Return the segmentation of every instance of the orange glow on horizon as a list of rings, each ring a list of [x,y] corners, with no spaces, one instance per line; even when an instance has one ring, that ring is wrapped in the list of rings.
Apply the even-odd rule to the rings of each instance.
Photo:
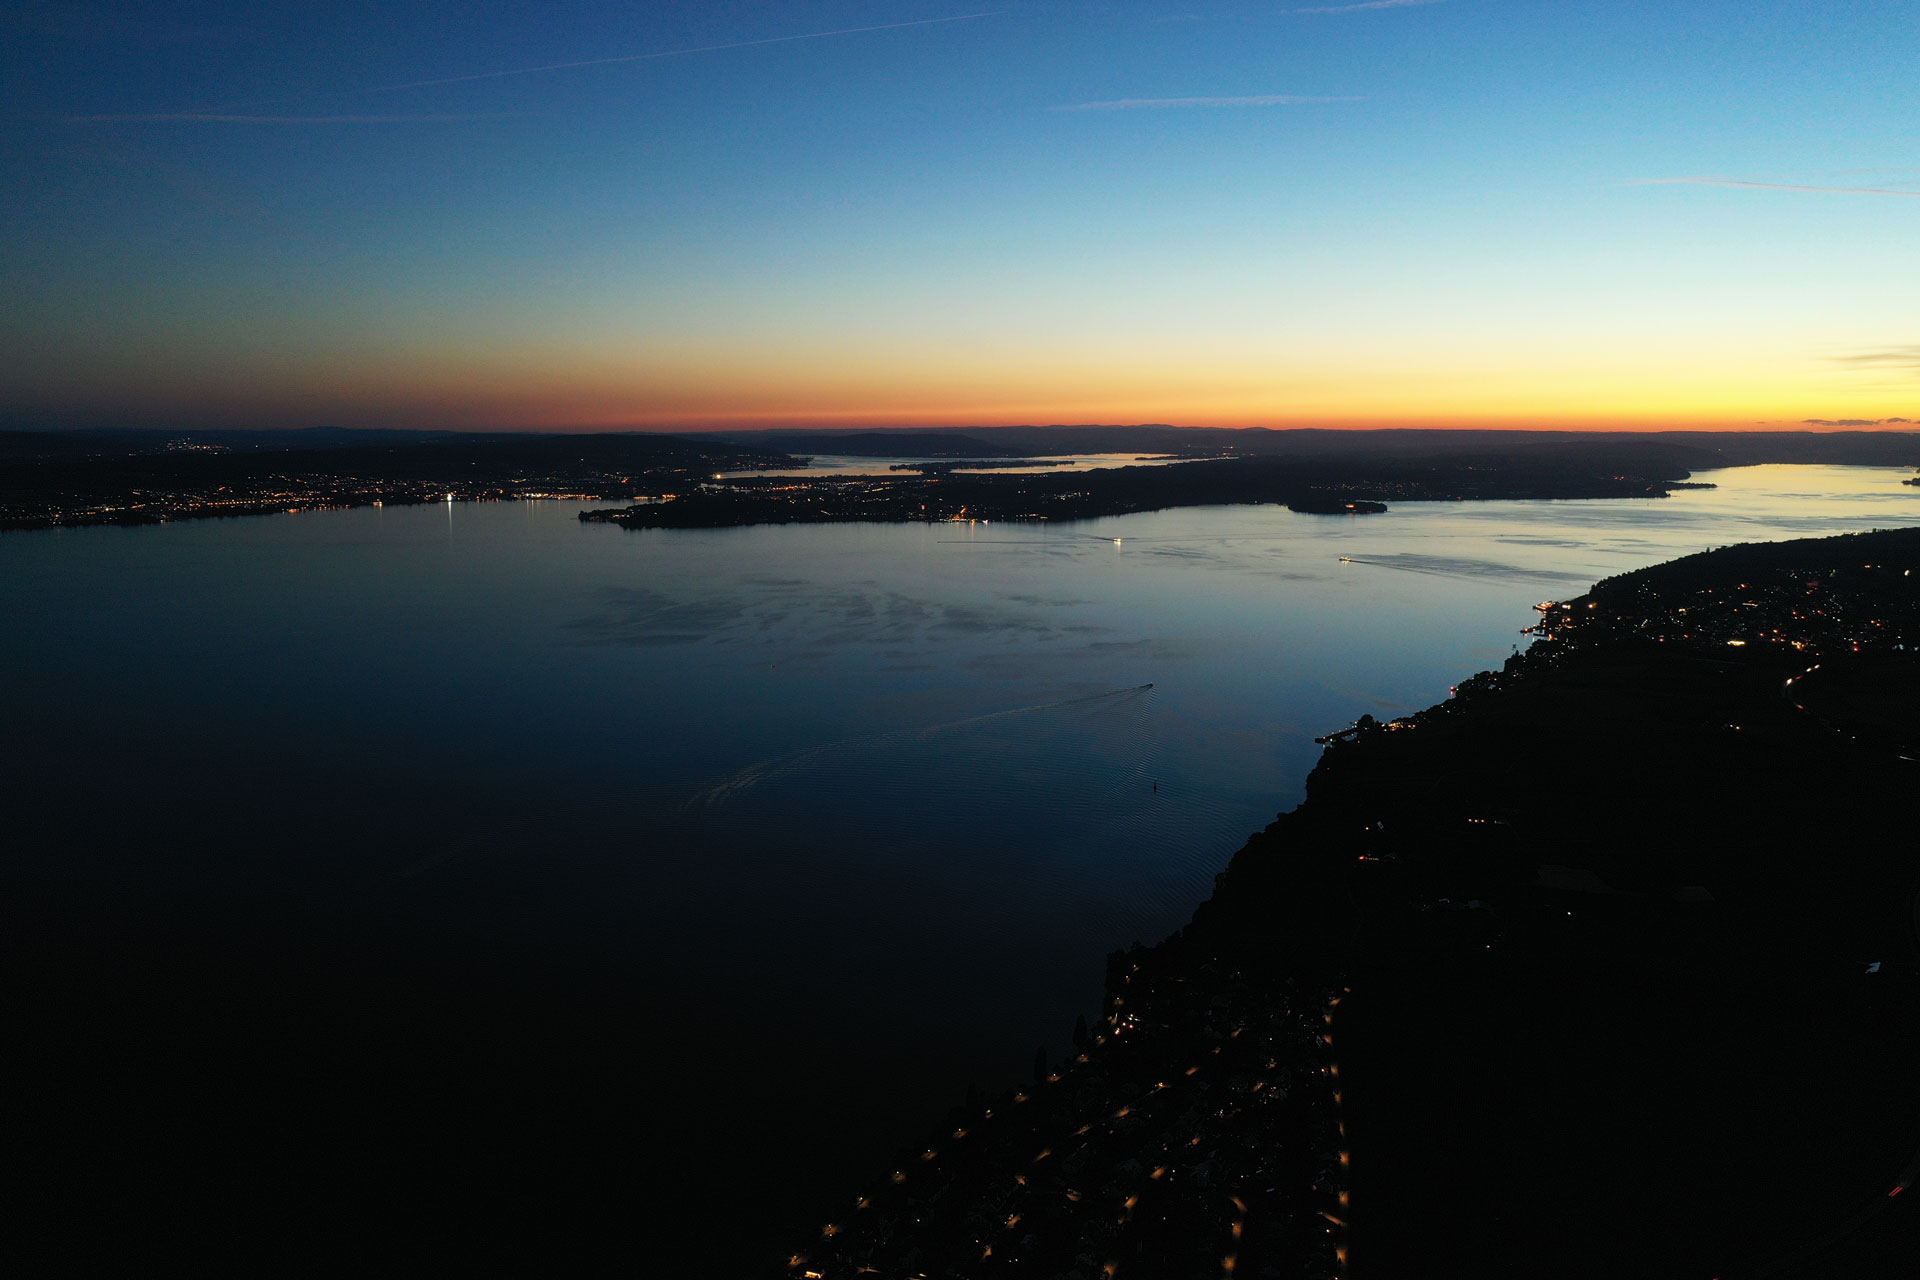
[[[1816,424],[1852,421],[1916,430],[1920,399],[1912,379],[1854,372],[1796,346],[1600,345],[1570,348],[1541,342],[1428,344],[1413,354],[1388,349],[1360,353],[1331,341],[1278,352],[1243,339],[1141,346],[1136,339],[1023,347],[999,339],[968,348],[900,338],[810,342],[789,336],[725,343],[636,335],[516,343],[499,335],[472,342],[399,341],[376,351],[310,351],[300,359],[195,346],[111,358],[47,376],[46,405],[86,405],[99,414],[142,410],[190,416],[200,424],[273,425],[290,419],[336,425],[549,430],[716,430],[1154,423],[1222,428],[1640,430],[1819,429]]]

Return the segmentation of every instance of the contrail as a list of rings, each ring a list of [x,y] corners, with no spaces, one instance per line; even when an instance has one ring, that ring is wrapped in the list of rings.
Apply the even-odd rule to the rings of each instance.
[[[1763,182],[1713,176],[1688,176],[1682,177],[1639,180],[1626,185],[1644,186],[1649,185],[1705,185],[1738,188],[1824,193],[1876,195],[1912,198],[1920,198],[1920,190],[1910,190],[1856,187],[1825,186]]]
[[[1407,7],[1414,7],[1443,2],[1440,0],[1367,0],[1367,2],[1322,7],[1302,8],[1287,11],[1296,14],[1335,14],[1371,10]]]
[[[378,93],[537,74],[589,67],[631,63],[768,45],[979,19],[1002,14],[1007,11],[987,11],[960,15],[775,37],[689,48],[559,63],[384,85],[346,92]]]
[[[481,116],[452,116],[395,117],[383,116],[279,117],[233,114],[240,111],[318,98],[336,98],[362,93],[381,93],[538,74],[573,69],[656,60],[745,48],[979,19],[1001,15],[1008,11],[984,11],[967,14],[774,37],[697,47],[584,60],[342,90],[323,90],[286,97],[169,113],[141,114],[100,114],[68,117],[68,123],[137,122],[275,123],[393,123],[486,118]]]
[[[310,116],[217,114],[205,112],[178,112],[145,114],[104,114],[67,117],[67,123],[167,123],[176,122],[286,124],[357,124],[467,122],[517,118],[521,112],[394,115],[336,115]]]
[[[1233,97],[1196,97],[1128,99],[1087,102],[1057,106],[1054,110],[1080,112],[1106,112],[1145,109],[1248,107],[1283,105],[1323,104],[1364,101],[1360,98],[1288,95],[1253,95]]]

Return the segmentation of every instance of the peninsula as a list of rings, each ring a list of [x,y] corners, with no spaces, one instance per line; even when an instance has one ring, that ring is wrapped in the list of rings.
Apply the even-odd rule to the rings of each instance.
[[[911,476],[743,477],[699,483],[690,491],[626,508],[585,511],[580,519],[642,529],[856,521],[894,522],[1075,520],[1197,505],[1271,503],[1314,514],[1358,515],[1385,512],[1390,501],[1658,497],[1688,485],[1689,468],[1713,465],[1713,455],[1690,447],[1628,442],[1608,444],[1525,445],[1476,454],[1437,456],[1234,457],[1046,474],[980,474],[949,467]]]

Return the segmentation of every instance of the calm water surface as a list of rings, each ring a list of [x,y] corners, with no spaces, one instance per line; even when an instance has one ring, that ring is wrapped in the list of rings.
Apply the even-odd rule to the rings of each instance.
[[[366,983],[435,981],[479,1009],[571,1009],[550,1025],[495,1017],[507,1060],[543,1035],[575,1054],[579,1020],[618,1024],[581,1088],[626,1082],[594,1138],[691,1174],[651,1188],[636,1220],[713,1221],[716,1177],[740,1179],[729,1220],[767,1223],[870,1172],[974,1082],[1007,1085],[1097,1003],[1103,952],[1181,926],[1244,836],[1298,801],[1317,735],[1357,718],[1420,709],[1521,644],[1536,601],[1577,593],[1594,579],[1720,544],[1920,523],[1920,494],[1893,468],[1760,467],[1703,474],[1720,487],[1656,501],[1399,504],[1386,516],[1325,519],[1265,506],[1189,509],[1064,525],[810,526],[635,533],[581,522],[566,502],[398,508],[2,537],[5,769],[15,788],[13,931],[53,948],[118,947],[126,962],[214,935],[229,959],[298,935],[308,971],[357,964]]]

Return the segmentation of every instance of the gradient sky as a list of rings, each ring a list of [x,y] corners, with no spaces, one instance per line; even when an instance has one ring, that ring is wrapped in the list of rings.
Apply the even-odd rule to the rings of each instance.
[[[1234,426],[1721,426],[1920,417],[1920,11],[1912,1],[1438,0],[1323,7],[1226,1],[785,0],[296,3],[11,4],[0,18],[0,413],[9,425],[624,427],[1142,421]]]

